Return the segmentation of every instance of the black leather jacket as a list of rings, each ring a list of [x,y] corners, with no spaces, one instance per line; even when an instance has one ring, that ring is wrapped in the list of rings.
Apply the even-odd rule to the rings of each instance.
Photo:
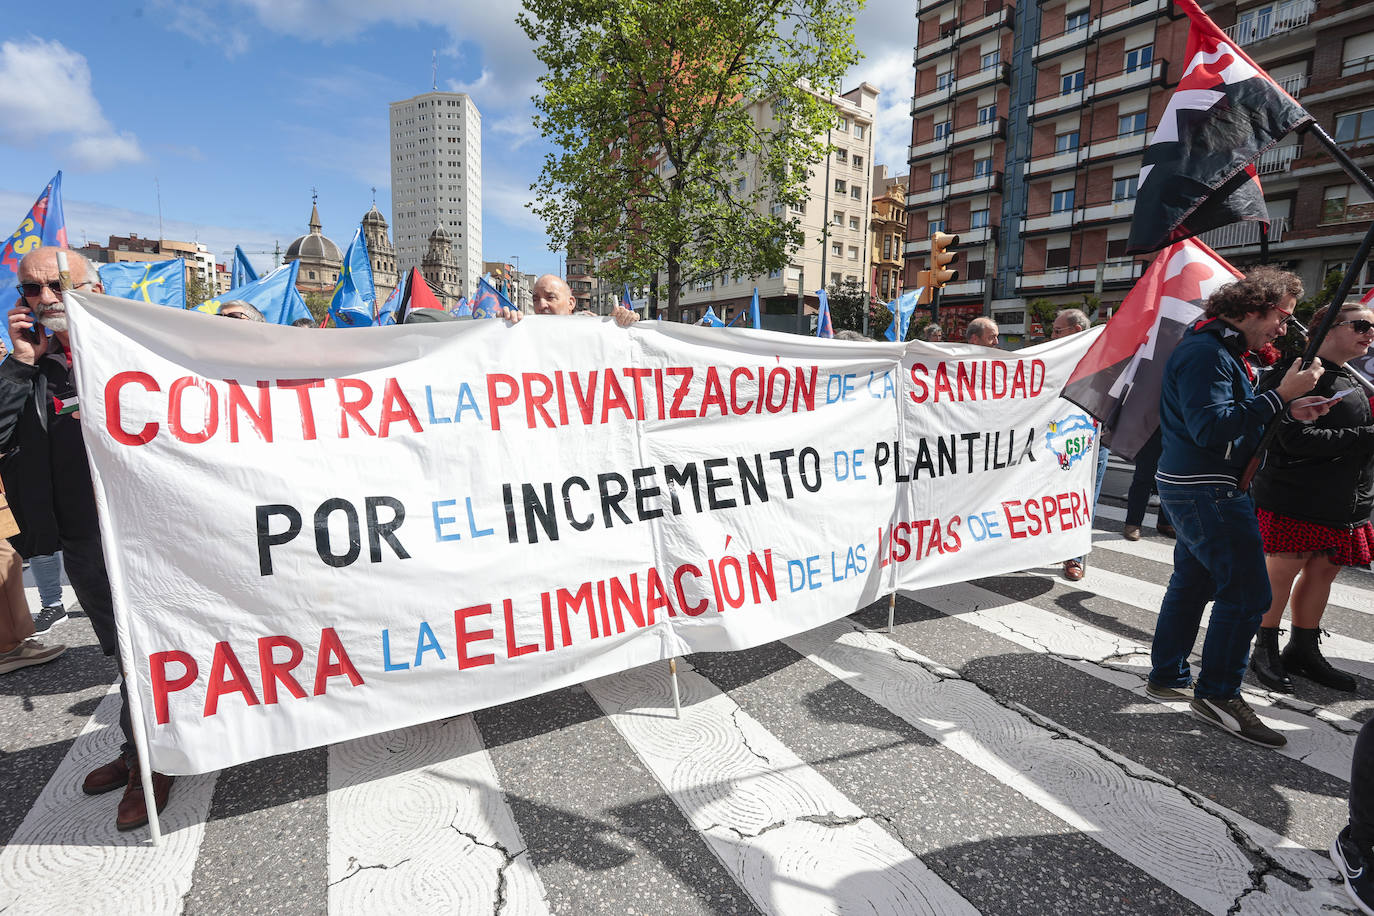
[[[1374,417],[1367,394],[1362,389],[1334,404],[1328,413],[1309,425],[1285,418],[1254,482],[1254,495],[1257,506],[1291,518],[1338,528],[1351,528],[1369,520],[1374,501]],[[1325,373],[1310,394],[1329,396],[1347,388],[1362,388],[1350,370],[1323,359]],[[1260,381],[1260,389],[1277,387],[1284,374],[1277,368]]]

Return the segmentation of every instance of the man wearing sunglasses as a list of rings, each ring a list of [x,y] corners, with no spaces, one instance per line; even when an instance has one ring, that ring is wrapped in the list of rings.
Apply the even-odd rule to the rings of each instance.
[[[1285,738],[1261,722],[1239,694],[1250,644],[1272,599],[1253,500],[1238,484],[1267,424],[1287,416],[1309,422],[1327,411],[1320,397],[1300,397],[1311,390],[1323,373],[1320,361],[1303,371],[1295,360],[1276,387],[1256,396],[1256,374],[1246,355],[1267,346],[1282,332],[1303,289],[1296,275],[1272,268],[1258,266],[1244,278],[1217,289],[1204,304],[1205,318],[1187,332],[1166,363],[1160,403],[1162,450],[1157,476],[1160,499],[1177,532],[1174,569],[1162,603],[1152,644],[1152,667],[1146,689],[1155,698],[1188,700],[1194,715],[1247,741],[1272,748],[1285,746]],[[1194,684],[1188,662],[1207,601],[1214,601],[1197,678]]]
[[[106,656],[117,656],[117,640],[111,593],[103,555],[94,493],[79,420],[79,406],[55,247],[43,247],[26,254],[18,269],[20,300],[7,314],[13,348],[10,356],[0,363],[0,451],[10,453],[0,470],[21,528],[25,518],[54,517],[68,578]],[[146,824],[147,810],[133,747],[126,686],[121,682],[120,725],[124,740],[120,757],[88,773],[82,789],[92,795],[124,788],[115,823],[123,831]],[[67,259],[73,288],[103,292],[96,270],[83,256],[68,250]],[[154,773],[153,782],[159,810],[165,805],[172,778]]]

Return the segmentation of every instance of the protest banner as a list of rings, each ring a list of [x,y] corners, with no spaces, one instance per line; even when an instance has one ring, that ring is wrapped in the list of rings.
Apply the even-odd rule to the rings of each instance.
[[[832,341],[768,332],[731,332],[654,322],[618,330],[607,320],[553,317],[363,328],[340,334],[212,318],[94,294],[71,293],[69,309],[85,432],[134,714],[154,769],[171,774],[194,773],[472,711],[688,652],[739,650],[806,630],[851,612],[894,589],[917,589],[1060,561],[1089,549],[1095,430],[1086,415],[1055,395],[1096,334],[1089,332],[1016,353],[974,347]]]

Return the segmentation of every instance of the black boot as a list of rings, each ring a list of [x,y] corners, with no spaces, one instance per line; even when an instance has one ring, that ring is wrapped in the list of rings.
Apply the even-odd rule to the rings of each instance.
[[[1319,650],[1320,628],[1299,628],[1295,626],[1288,644],[1281,654],[1282,663],[1288,672],[1306,677],[1326,687],[1343,692],[1355,692],[1357,685],[1355,677],[1332,667]]]
[[[1259,627],[1250,661],[1250,667],[1257,680],[1267,688],[1282,693],[1293,693],[1295,689],[1293,682],[1286,672],[1284,661],[1281,657],[1278,644],[1279,627]]]

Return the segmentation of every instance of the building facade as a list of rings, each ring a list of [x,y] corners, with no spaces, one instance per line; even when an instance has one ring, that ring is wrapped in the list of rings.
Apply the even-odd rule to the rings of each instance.
[[[385,302],[397,286],[398,278],[396,255],[388,234],[388,225],[384,217],[374,204],[361,220],[361,225],[372,272],[377,305]]]
[[[876,166],[873,171],[872,183],[874,196],[870,218],[870,270],[868,286],[871,299],[887,304],[897,298],[903,288],[904,270],[904,249],[906,230],[905,190],[907,179],[906,175],[887,177],[885,166]]]
[[[90,243],[76,250],[94,263],[154,262],[183,258],[186,284],[189,291],[193,280],[212,296],[217,294],[217,267],[215,258],[206,245],[191,241],[143,238],[133,233],[126,237],[109,236],[107,246]]]
[[[850,279],[868,286],[870,274],[869,220],[873,201],[872,175],[875,119],[879,89],[866,82],[844,94],[830,97],[836,113],[835,127],[830,131],[831,150],[826,158],[811,167],[807,200],[790,214],[798,219],[805,239],[787,267],[764,277],[724,276],[698,282],[681,293],[679,314],[666,317],[688,323],[698,322],[709,306],[727,324],[750,307],[755,286],[758,290],[763,314],[815,315],[819,306],[816,291]],[[745,159],[739,165],[741,174],[734,180],[745,182],[743,190],[763,179],[756,162]],[[753,104],[755,118],[765,125],[774,117],[771,104],[761,101]]]
[[[457,295],[469,296],[481,271],[482,229],[481,115],[467,94],[435,91],[390,104],[392,226],[398,273],[420,265],[428,250],[431,232],[441,226],[451,245],[458,268]]]
[[[446,310],[453,310],[459,298],[469,294],[461,292],[463,266],[457,259],[451,237],[442,227],[435,227],[428,236],[426,250],[418,266],[427,284]]]
[[[300,261],[300,266],[297,274],[296,287],[303,294],[307,293],[332,294],[341,270],[343,257],[341,250],[333,241],[324,235],[316,204],[312,203],[312,209],[307,233],[293,240],[286,250],[283,262]]]

